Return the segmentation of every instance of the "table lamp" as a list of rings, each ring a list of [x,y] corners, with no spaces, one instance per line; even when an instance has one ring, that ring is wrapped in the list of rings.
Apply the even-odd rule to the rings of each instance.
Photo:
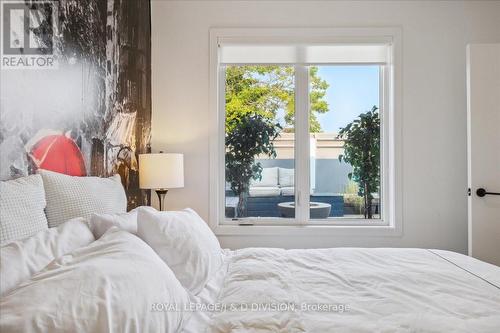
[[[155,190],[158,196],[160,211],[163,210],[165,197],[169,189],[178,188],[184,188],[184,182],[183,154],[161,153],[143,154],[139,154],[139,185],[141,189],[148,189]]]

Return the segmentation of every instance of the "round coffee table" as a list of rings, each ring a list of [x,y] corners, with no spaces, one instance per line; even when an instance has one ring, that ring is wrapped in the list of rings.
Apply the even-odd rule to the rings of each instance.
[[[310,202],[310,219],[323,219],[327,218],[330,214],[331,209],[331,205],[327,203],[314,202]],[[295,218],[295,202],[284,202],[277,205],[280,213],[280,216],[286,218]]]

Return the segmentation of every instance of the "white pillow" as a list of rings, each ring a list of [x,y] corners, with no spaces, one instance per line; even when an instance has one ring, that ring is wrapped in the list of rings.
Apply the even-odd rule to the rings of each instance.
[[[90,228],[96,239],[98,239],[109,229],[114,226],[133,234],[137,234],[137,214],[138,208],[136,208],[127,213],[107,214],[92,214],[89,223]],[[151,210],[156,211],[153,207],[145,206],[142,208]]]
[[[138,212],[138,236],[151,246],[160,257],[172,270],[182,285],[195,295],[203,289],[206,284],[222,265],[223,261],[222,253],[219,242],[209,227],[197,213],[190,209],[186,209],[182,211],[171,211],[165,212],[153,211],[140,208]]]
[[[1,299],[1,314],[0,327],[3,332],[181,332],[185,323],[189,320],[191,313],[186,309],[190,302],[190,296],[175,277],[173,273],[148,245],[135,236],[117,228],[111,228],[101,239],[58,258],[19,287]]]
[[[47,204],[46,210],[49,227],[54,227],[72,218],[81,217],[90,218],[92,213],[126,213],[127,201],[125,192],[118,174],[108,178],[92,177],[79,177],[71,176],[44,170],[39,171],[42,177],[45,189]]]
[[[263,168],[262,171],[261,176],[261,180],[252,180],[251,182],[251,186],[262,187],[274,187],[278,186],[278,167],[273,167],[269,168]]]
[[[0,292],[2,296],[15,288],[20,284],[28,280],[36,273],[44,268],[55,259],[78,248],[88,245],[95,240],[87,224],[87,220],[83,218],[76,218],[60,225],[56,228],[52,228],[41,231],[35,235],[27,239],[11,242],[0,248]]]
[[[0,244],[4,244],[10,241],[29,237],[40,231],[48,228],[47,221],[44,210],[46,206],[45,194],[42,179],[39,175],[33,175],[12,180],[0,182]]]
[[[293,187],[294,185],[294,169],[283,168],[279,168],[279,185],[282,187]]]

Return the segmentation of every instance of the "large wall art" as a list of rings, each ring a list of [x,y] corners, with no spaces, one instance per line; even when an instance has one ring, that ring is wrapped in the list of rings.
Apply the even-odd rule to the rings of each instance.
[[[151,124],[151,61],[150,0],[71,0],[45,1],[2,1],[2,58],[0,104],[0,178],[7,179],[33,173],[41,168],[77,176],[108,176],[116,173],[120,174],[128,196],[129,209],[145,203],[145,193],[138,188],[138,154],[149,151]]]

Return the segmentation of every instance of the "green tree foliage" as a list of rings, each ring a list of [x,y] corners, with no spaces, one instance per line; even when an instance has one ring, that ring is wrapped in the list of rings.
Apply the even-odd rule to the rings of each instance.
[[[260,155],[266,155],[272,158],[276,157],[273,142],[282,130],[292,132],[294,128],[295,98],[294,89],[294,68],[290,66],[227,66],[226,71],[225,101],[226,115],[226,181],[230,183],[232,191],[239,197],[237,209],[237,216],[242,217],[246,216],[246,203],[251,179],[260,179],[262,170],[260,163],[256,163],[255,159]],[[329,84],[319,77],[317,67],[310,67],[310,80],[311,90],[310,95],[311,103],[310,126],[311,132],[321,132],[321,127],[315,115],[328,112],[328,105],[324,98]],[[284,110],[284,129],[277,123],[277,115],[280,110]]]
[[[279,134],[281,130],[281,126],[261,114],[246,114],[238,118],[229,120],[226,124],[232,130],[226,133],[225,143],[226,147],[225,159],[226,165],[226,181],[229,182],[232,190],[239,198],[237,209],[237,216],[242,217],[246,216],[246,204],[250,181],[252,179],[261,179],[262,166],[259,162],[255,163],[255,158],[259,155],[266,155],[273,158],[277,156],[274,148],[273,141]]]
[[[285,110],[285,119],[286,125],[284,130],[289,132],[293,131],[295,107],[294,92],[294,68],[290,66],[273,66],[227,66],[226,71],[226,132],[231,132],[233,121],[247,115],[260,115],[270,120],[275,120],[278,110]],[[311,87],[310,98],[311,102],[310,115],[310,132],[321,132],[321,127],[316,115],[330,111],[324,98],[329,84],[318,76],[318,67],[310,67],[310,83]]]
[[[345,141],[344,146],[344,154],[339,156],[339,160],[351,164],[353,168],[353,172],[348,175],[350,179],[354,180],[359,186],[358,195],[364,197],[364,212],[365,218],[372,219],[372,207],[373,193],[378,191],[380,184],[380,122],[378,108],[374,105],[371,111],[358,115],[360,117],[339,130],[339,137]]]

